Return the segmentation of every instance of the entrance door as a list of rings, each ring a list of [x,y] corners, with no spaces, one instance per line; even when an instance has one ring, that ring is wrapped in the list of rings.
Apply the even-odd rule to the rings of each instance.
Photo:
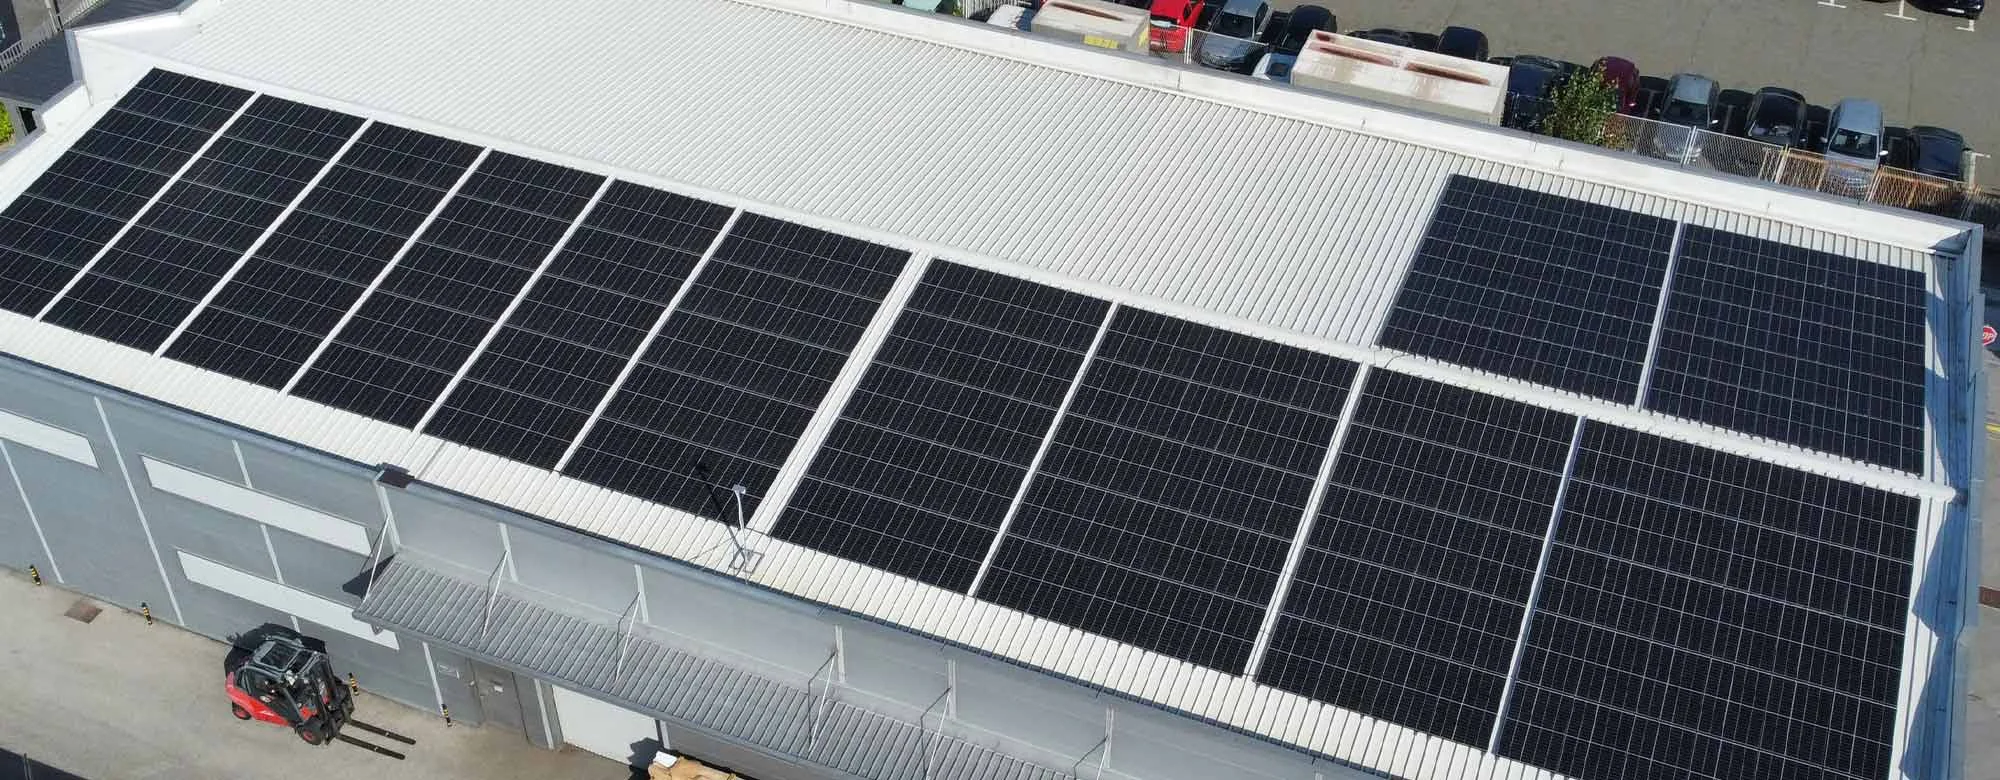
[[[488,724],[524,733],[524,721],[520,695],[516,688],[517,678],[512,672],[474,661],[471,665],[473,672],[472,684]]]

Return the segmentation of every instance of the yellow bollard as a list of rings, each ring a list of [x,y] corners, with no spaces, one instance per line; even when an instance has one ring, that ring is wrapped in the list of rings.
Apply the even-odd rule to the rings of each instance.
[[[359,694],[359,687],[354,675],[350,672],[347,676],[347,683],[351,693],[355,694]]]
[[[446,723],[447,727],[451,727],[453,724],[448,705],[441,702],[440,705],[440,709]]]
[[[141,602],[141,609],[142,615],[148,625],[154,625],[154,620],[149,605],[145,602]]]
[[[34,585],[39,586],[43,585],[43,580],[37,567],[31,564],[28,569],[31,579]]]

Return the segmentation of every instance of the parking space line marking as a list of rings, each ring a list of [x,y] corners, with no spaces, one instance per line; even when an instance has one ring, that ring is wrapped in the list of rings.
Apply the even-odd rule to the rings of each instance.
[[[1976,20],[1967,19],[1963,27],[1955,27],[1954,30],[1970,32],[1976,32]]]
[[[1916,17],[1906,15],[1907,4],[1907,0],[1899,0],[1897,13],[1891,14],[1882,14],[1886,17],[1911,21],[1917,21]]]
[[[1838,9],[1845,9],[1849,6],[1841,5],[1835,0],[1820,0],[1816,5]]]

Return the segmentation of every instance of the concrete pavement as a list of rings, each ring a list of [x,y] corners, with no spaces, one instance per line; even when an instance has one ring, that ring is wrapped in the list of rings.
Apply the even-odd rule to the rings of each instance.
[[[266,780],[307,775],[322,780],[626,780],[630,771],[622,764],[569,749],[559,753],[533,748],[517,733],[463,726],[446,727],[439,717],[363,693],[355,717],[417,739],[414,746],[400,746],[357,730],[353,735],[406,752],[409,759],[399,762],[344,744],[310,748],[283,728],[234,720],[222,690],[223,644],[162,624],[147,626],[139,616],[109,606],[89,625],[62,616],[78,596],[51,586],[37,588],[9,570],[0,578],[0,746],[91,780]]]
[[[1965,21],[1917,11],[1897,3],[1866,0],[1351,0],[1307,0],[1334,10],[1342,30],[1388,27],[1434,32],[1447,25],[1470,26],[1488,34],[1494,55],[1538,54],[1587,64],[1600,56],[1622,56],[1635,62],[1644,74],[1664,77],[1685,70],[1715,77],[1724,87],[1752,91],[1767,84],[1798,89],[1815,105],[1830,107],[1842,97],[1866,97],[1881,102],[1889,125],[1934,124],[1960,131],[1975,150],[2000,152],[2000,78],[2000,16],[1964,31]],[[2000,163],[1981,158],[1982,182],[2000,183]],[[1289,8],[1299,0],[1279,0],[1274,5]]]

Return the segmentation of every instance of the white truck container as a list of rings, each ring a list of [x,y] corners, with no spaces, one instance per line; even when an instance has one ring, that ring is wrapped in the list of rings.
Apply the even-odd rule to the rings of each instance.
[[[1149,10],[1100,0],[1046,0],[1031,20],[1031,32],[1082,41],[1090,45],[1119,50],[1145,52],[1150,24]]]
[[[1295,86],[1358,97],[1485,124],[1499,125],[1502,121],[1507,95],[1508,68],[1501,66],[1318,30],[1311,35],[1292,68],[1289,81]]]

